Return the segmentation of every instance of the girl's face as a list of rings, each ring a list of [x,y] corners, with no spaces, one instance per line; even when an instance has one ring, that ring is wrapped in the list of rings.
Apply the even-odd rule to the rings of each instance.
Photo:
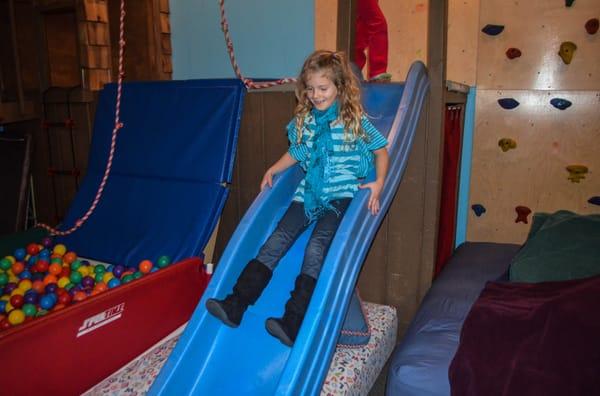
[[[338,93],[337,88],[331,79],[323,72],[316,72],[308,74],[306,82],[306,90],[307,96],[315,108],[319,110],[326,110],[333,104],[337,97]]]

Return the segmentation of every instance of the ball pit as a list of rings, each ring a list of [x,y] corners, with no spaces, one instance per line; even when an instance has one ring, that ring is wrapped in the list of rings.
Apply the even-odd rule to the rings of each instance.
[[[160,256],[155,264],[150,260],[146,259],[137,264],[113,265],[92,264],[88,261],[79,257],[76,252],[70,250],[63,244],[53,244],[52,238],[43,238],[41,244],[31,243],[24,247],[16,248],[12,255],[0,258],[0,331],[20,325],[33,319],[64,308],[125,284],[132,282],[167,266],[171,263],[168,256]]]

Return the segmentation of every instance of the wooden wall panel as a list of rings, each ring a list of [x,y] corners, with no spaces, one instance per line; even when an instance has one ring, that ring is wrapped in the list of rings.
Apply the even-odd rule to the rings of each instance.
[[[485,90],[477,93],[477,111],[473,158],[470,201],[468,205],[481,204],[486,208],[486,212],[478,218],[471,209],[469,214],[467,240],[523,243],[530,226],[516,221],[517,216],[515,206],[528,206],[532,211],[552,212],[563,208],[581,213],[598,213],[598,206],[592,205],[586,201],[599,193],[600,181],[600,113],[598,109],[600,92],[588,91],[497,91]],[[579,164],[589,167],[589,173],[578,183],[569,182],[566,165]],[[497,99],[511,96],[522,104],[512,110],[504,110],[498,105]],[[556,97],[565,98],[573,103],[572,107],[561,111],[550,105],[549,101]],[[503,153],[498,144],[500,138],[513,138],[516,142],[516,148]]]
[[[565,1],[530,0],[509,2],[504,0],[489,0],[482,3],[479,30],[487,24],[505,25],[504,31],[496,36],[490,36],[480,32],[477,73],[477,84],[480,89],[510,89],[573,90],[600,89],[600,34],[589,35],[584,27],[587,20],[600,17],[600,2],[596,0],[577,0],[572,7],[565,7]],[[561,43],[567,41],[574,42],[578,47],[570,65],[565,65],[558,54]],[[511,60],[506,57],[505,52],[510,46],[521,50],[523,56]]]
[[[429,0],[407,0],[403,1],[393,0],[379,0],[380,7],[386,16],[388,27],[389,46],[388,65],[388,72],[391,73],[394,81],[404,81],[411,64],[416,60],[420,60],[427,64],[428,22],[428,16]]]
[[[337,40],[337,18],[338,0],[315,0],[315,32],[314,36],[315,40],[315,49],[319,49],[336,50]]]
[[[480,32],[479,21],[479,16],[480,0],[449,0],[448,5],[448,25],[447,48],[447,79],[471,86],[476,86],[478,40]]]

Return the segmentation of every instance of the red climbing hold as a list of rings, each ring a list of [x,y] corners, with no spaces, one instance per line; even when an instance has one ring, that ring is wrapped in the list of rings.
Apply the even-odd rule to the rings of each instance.
[[[525,206],[516,206],[515,210],[517,214],[517,218],[515,219],[515,223],[517,223],[521,222],[525,224],[528,224],[528,216],[531,212],[531,209]]]
[[[588,34],[592,35],[596,34],[599,28],[600,22],[598,18],[593,18],[589,20],[585,23],[585,28]]]
[[[518,48],[514,48],[510,47],[506,52],[506,56],[510,59],[512,59],[520,57],[522,54],[522,53]]]

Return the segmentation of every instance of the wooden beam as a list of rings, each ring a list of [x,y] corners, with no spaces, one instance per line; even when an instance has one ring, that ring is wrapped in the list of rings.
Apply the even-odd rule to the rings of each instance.
[[[351,61],[355,60],[354,59],[355,25],[356,19],[356,4],[357,0],[339,0],[338,5],[337,41],[336,47],[338,51],[345,51]]]
[[[9,22],[11,30],[11,39],[12,43],[14,60],[16,77],[17,89],[17,96],[20,110],[21,114],[25,114],[25,109],[24,96],[22,82],[20,59],[18,49],[17,35],[16,28],[16,15],[15,11],[14,0],[9,0]]]

